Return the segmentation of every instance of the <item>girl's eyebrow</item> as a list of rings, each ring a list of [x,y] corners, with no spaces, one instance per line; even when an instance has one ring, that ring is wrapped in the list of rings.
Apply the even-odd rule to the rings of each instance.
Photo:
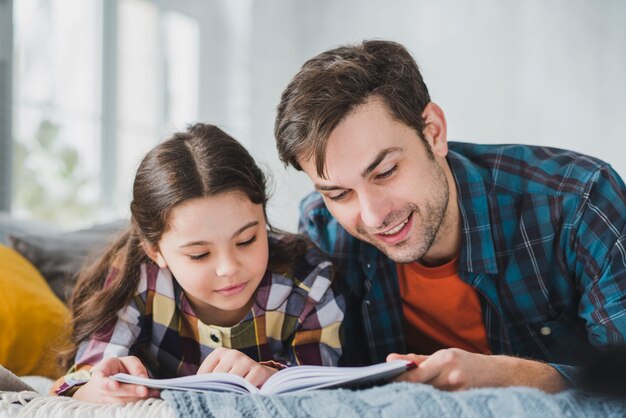
[[[259,221],[251,221],[242,227],[237,230],[232,236],[233,238],[240,234],[246,230],[250,228],[259,224]]]
[[[209,243],[206,241],[202,241],[194,241],[183,244],[178,247],[183,248],[193,246],[207,245]]]
[[[259,221],[251,221],[243,226],[233,233],[232,238],[236,237],[237,236],[246,230],[259,224]],[[192,241],[179,246],[182,248],[194,246],[199,246],[206,245],[210,244],[210,242],[202,240],[198,240],[200,241]]]

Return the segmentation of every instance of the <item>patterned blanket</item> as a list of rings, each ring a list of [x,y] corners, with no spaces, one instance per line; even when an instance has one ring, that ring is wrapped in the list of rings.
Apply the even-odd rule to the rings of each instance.
[[[626,400],[610,399],[572,390],[553,395],[534,389],[518,387],[510,388],[476,389],[455,393],[443,392],[426,385],[402,383],[396,383],[358,391],[342,389],[323,390],[277,396],[247,395],[238,395],[227,393],[206,393],[163,391],[162,396],[180,418],[203,417],[340,417],[344,418],[379,417],[399,418],[404,417],[434,417],[438,418],[477,417],[504,417],[508,418],[529,417],[582,417],[626,417]]]

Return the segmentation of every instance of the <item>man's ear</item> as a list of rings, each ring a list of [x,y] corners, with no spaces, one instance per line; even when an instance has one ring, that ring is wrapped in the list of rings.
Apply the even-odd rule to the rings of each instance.
[[[157,246],[146,243],[141,243],[142,247],[145,252],[151,260],[155,262],[160,268],[167,268],[167,263],[161,254]]]
[[[423,137],[428,141],[435,156],[444,157],[448,154],[447,135],[447,123],[442,109],[437,104],[430,102],[424,109],[422,116],[424,123]]]

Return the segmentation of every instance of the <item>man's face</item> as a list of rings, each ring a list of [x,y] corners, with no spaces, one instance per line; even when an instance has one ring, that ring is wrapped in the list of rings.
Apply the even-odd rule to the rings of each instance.
[[[385,103],[380,99],[374,98],[359,106],[342,121],[329,136],[326,152],[326,179],[317,176],[314,158],[299,162],[325,200],[326,206],[339,223],[352,235],[375,246],[396,262],[407,263],[418,260],[425,256],[434,245],[448,207],[449,189],[445,171],[445,155],[429,153],[426,145],[412,128],[392,117]]]

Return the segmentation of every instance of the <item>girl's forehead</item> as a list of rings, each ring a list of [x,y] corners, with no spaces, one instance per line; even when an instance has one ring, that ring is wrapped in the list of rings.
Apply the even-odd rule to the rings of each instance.
[[[252,223],[260,224],[265,227],[265,218],[262,204],[254,204],[243,192],[230,192],[216,195],[191,199],[174,208],[169,217],[169,229],[162,237],[163,240],[173,240],[177,242],[193,240],[208,241],[231,239],[241,228]]]
[[[186,217],[187,215],[197,213],[216,213],[227,212],[237,207],[247,207],[255,205],[245,193],[238,191],[231,191],[209,196],[205,196],[189,199],[177,205],[172,211],[170,217],[174,220]]]

